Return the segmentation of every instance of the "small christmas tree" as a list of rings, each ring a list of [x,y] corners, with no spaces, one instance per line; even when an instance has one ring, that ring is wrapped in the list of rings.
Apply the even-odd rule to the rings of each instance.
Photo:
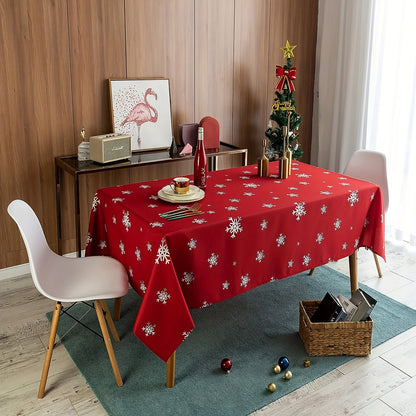
[[[287,60],[287,64],[283,66],[276,65],[276,74],[278,81],[276,87],[274,102],[270,116],[270,122],[265,134],[270,142],[269,157],[276,158],[283,155],[284,147],[284,141],[283,126],[289,127],[288,132],[288,145],[294,159],[298,159],[302,156],[303,152],[298,142],[298,128],[302,121],[301,117],[296,111],[295,93],[294,81],[296,78],[296,67],[292,67],[291,57],[294,57],[293,50],[297,45],[291,46],[287,40],[285,48],[281,48],[284,52],[284,56]]]

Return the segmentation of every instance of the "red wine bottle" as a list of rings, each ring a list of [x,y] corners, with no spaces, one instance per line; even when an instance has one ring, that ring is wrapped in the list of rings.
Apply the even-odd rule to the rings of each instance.
[[[198,138],[197,147],[195,152],[194,165],[194,185],[199,187],[199,188],[204,190],[206,187],[207,165],[207,160],[203,140],[204,132],[203,127],[198,127]]]

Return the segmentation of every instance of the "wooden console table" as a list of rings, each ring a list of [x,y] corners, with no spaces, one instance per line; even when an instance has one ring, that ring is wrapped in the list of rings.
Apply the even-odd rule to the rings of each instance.
[[[136,167],[155,164],[172,163],[193,158],[193,156],[186,156],[182,157],[178,156],[171,157],[168,149],[160,150],[134,153],[130,159],[124,161],[106,164],[101,164],[91,161],[78,161],[77,155],[55,157],[55,164],[56,200],[57,220],[58,244],[58,253],[62,255],[62,234],[61,187],[63,175],[65,171],[73,177],[74,195],[75,224],[76,230],[76,245],[77,255],[81,258],[81,235],[80,212],[79,185],[79,176],[100,172],[121,169],[131,169]],[[207,152],[208,170],[213,171],[218,170],[218,157],[236,154],[241,154],[241,166],[247,166],[247,160],[248,150],[227,143],[221,142],[219,152]]]

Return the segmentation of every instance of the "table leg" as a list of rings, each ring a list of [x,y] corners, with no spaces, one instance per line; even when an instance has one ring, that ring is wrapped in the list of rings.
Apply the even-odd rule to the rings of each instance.
[[[169,358],[166,364],[167,374],[166,385],[169,389],[170,388],[174,387],[175,377],[175,361],[176,350]]]
[[[358,278],[357,257],[357,249],[354,253],[349,256],[349,264],[350,278],[351,294],[353,294],[358,288]]]
[[[55,174],[56,196],[56,207],[57,225],[58,247],[58,254],[62,256],[62,228],[61,205],[61,168],[56,165],[55,166]]]
[[[76,237],[76,246],[77,256],[81,258],[81,235],[80,214],[80,210],[79,189],[79,178],[77,174],[75,174],[74,177],[74,201],[75,217]]]

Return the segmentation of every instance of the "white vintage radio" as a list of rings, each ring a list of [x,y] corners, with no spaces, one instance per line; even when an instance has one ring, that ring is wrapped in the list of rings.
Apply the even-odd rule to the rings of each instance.
[[[118,133],[112,133],[90,137],[90,159],[96,162],[104,164],[129,158],[132,154],[131,149],[131,136]]]

